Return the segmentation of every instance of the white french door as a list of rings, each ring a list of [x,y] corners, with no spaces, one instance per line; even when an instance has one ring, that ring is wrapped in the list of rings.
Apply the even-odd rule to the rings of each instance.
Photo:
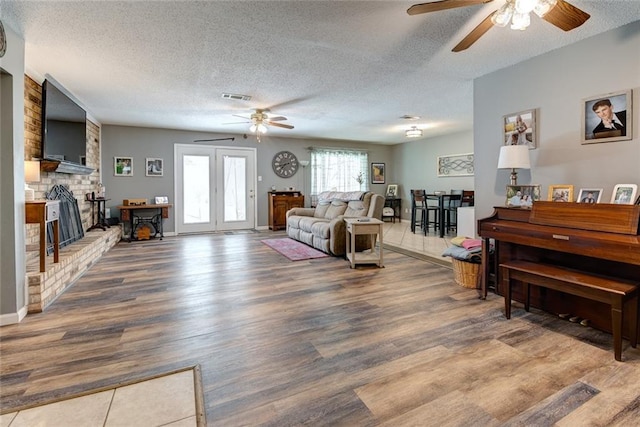
[[[177,234],[255,228],[255,221],[256,149],[196,145],[176,144],[174,151],[176,178],[175,182]]]

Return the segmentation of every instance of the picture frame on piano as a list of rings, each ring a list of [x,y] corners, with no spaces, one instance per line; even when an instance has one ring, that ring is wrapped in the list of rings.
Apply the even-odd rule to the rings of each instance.
[[[632,140],[632,122],[633,118],[632,107],[632,90],[630,89],[590,97],[582,100],[582,104],[581,112],[582,116],[581,139],[582,144],[589,144],[628,140]],[[610,122],[614,119],[613,123]]]
[[[559,202],[574,202],[573,194],[574,195],[574,185],[550,185],[548,191],[548,201]]]
[[[540,200],[540,185],[506,185],[506,206],[516,208],[531,209],[533,203]]]
[[[578,194],[578,197],[576,201],[579,203],[585,203],[589,204],[590,203],[594,204],[597,203],[601,203],[601,201],[603,190],[602,188],[581,188]]]
[[[611,204],[628,204],[632,205],[638,201],[634,202],[636,199],[638,188],[637,184],[617,184],[614,188],[611,199]]]

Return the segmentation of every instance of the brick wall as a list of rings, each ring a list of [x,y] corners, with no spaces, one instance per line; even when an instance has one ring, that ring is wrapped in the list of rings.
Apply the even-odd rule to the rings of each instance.
[[[35,190],[35,199],[45,199],[45,192],[50,190],[53,186],[58,184],[66,186],[74,195],[77,200],[84,229],[86,230],[92,225],[90,204],[84,200],[84,194],[99,190],[100,156],[100,127],[88,120],[87,125],[87,166],[96,169],[91,175],[76,175],[52,172],[41,172],[41,181],[37,183],[30,183],[29,186]],[[25,117],[24,127],[25,133],[25,160],[39,159],[41,155],[42,139],[42,85],[25,75],[25,84],[24,93],[25,109],[24,113]],[[38,248],[38,224],[28,224],[26,230],[27,262],[38,254],[30,249]]]
[[[46,272],[38,272],[39,224],[26,224],[26,255],[27,271],[26,278],[29,293],[28,313],[41,312],[87,270],[90,266],[119,241],[122,233],[120,226],[115,226],[105,231],[94,231],[85,234],[84,238],[60,250],[60,263],[54,264],[51,255],[46,258]],[[85,199],[85,194],[99,190],[100,162],[100,127],[88,120],[86,134],[87,146],[86,165],[96,170],[91,175],[76,175],[41,171],[41,179],[39,183],[28,183],[34,189],[36,199],[45,199],[45,193],[55,185],[64,185],[72,192],[78,203],[84,231],[92,225],[91,206]],[[42,139],[42,86],[28,76],[25,76],[24,96],[25,100],[24,122],[25,134],[25,160],[39,159],[41,155]]]

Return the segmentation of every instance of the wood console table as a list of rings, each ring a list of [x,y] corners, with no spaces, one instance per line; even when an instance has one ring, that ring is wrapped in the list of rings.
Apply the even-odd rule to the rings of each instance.
[[[28,224],[39,224],[39,264],[40,272],[45,272],[45,264],[47,248],[47,237],[46,232],[48,223],[51,223],[53,227],[53,249],[54,263],[59,263],[59,218],[60,200],[42,200],[40,201],[27,201],[25,204],[25,222]]]
[[[137,225],[145,222],[153,225],[156,230],[156,234],[160,233],[160,241],[164,237],[163,230],[163,219],[170,217],[168,212],[172,204],[150,204],[148,205],[120,205],[116,207],[120,210],[121,221],[124,223],[128,222],[129,226],[128,235],[129,233],[128,242],[134,240],[135,231]],[[143,211],[141,210],[156,211],[151,217],[142,217],[135,215],[136,211]]]

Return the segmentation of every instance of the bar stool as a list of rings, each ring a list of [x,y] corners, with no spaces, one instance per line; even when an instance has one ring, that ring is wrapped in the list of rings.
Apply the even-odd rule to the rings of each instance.
[[[410,190],[411,198],[411,229],[412,233],[415,233],[416,226],[420,226],[424,230],[426,223],[427,202],[426,197],[426,190],[414,190]]]
[[[473,191],[467,192],[466,199],[464,190],[451,190],[450,195],[448,198],[448,202],[444,209],[445,213],[445,230],[449,231],[457,228],[457,210],[460,206],[473,206]],[[465,204],[463,205],[463,199]]]

